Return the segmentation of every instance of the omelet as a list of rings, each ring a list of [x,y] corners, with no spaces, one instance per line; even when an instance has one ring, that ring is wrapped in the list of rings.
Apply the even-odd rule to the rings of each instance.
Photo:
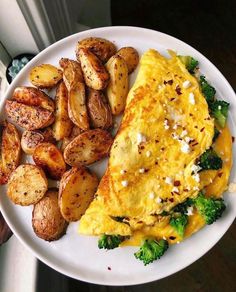
[[[210,117],[207,103],[200,89],[197,79],[189,73],[174,52],[170,51],[170,57],[166,58],[155,50],[150,49],[141,58],[139,71],[135,82],[128,95],[124,115],[119,129],[111,149],[108,167],[100,183],[94,200],[81,218],[79,232],[88,235],[113,234],[126,235],[131,237],[122,244],[139,245],[141,239],[148,235],[162,237],[174,237],[173,243],[178,240],[178,236],[169,224],[169,218],[160,216],[164,211],[168,212],[175,206],[183,202],[188,198],[195,198],[202,188],[208,186],[209,190],[215,181],[220,186],[222,191],[226,186],[232,162],[229,142],[225,144],[226,149],[223,158],[228,160],[224,163],[225,171],[220,177],[217,170],[202,171],[199,175],[196,161],[212,144],[214,133],[214,120]],[[203,226],[205,222],[197,212],[189,221],[185,234],[188,236]],[[231,135],[226,127],[221,133],[222,139],[218,138],[219,147],[224,146],[222,140]],[[122,223],[118,218],[123,218]]]

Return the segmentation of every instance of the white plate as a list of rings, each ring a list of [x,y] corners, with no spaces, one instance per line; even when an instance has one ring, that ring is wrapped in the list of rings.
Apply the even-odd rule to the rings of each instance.
[[[110,251],[99,250],[97,246],[97,238],[78,235],[77,231],[78,223],[70,224],[66,235],[57,241],[49,243],[37,238],[33,232],[31,225],[31,217],[32,207],[22,207],[13,205],[6,196],[5,187],[1,187],[0,206],[3,215],[16,236],[43,262],[60,272],[76,279],[99,284],[110,285],[128,285],[139,284],[163,278],[176,272],[186,267],[198,259],[214,246],[227,230],[234,220],[236,212],[236,199],[235,194],[224,194],[228,207],[222,218],[212,225],[208,226],[179,245],[171,246],[166,254],[161,259],[146,267],[139,261],[134,258],[133,253],[138,249],[132,247],[120,248]],[[232,114],[236,107],[236,101],[234,92],[228,82],[213,64],[197,51],[180,40],[159,32],[136,27],[106,27],[86,31],[68,37],[52,45],[40,53],[24,68],[11,85],[4,99],[10,98],[15,87],[28,84],[28,75],[31,68],[36,65],[43,63],[49,63],[57,65],[61,57],[75,58],[74,50],[78,40],[90,36],[96,36],[105,38],[114,42],[118,48],[124,46],[132,46],[136,48],[140,55],[150,48],[154,48],[166,55],[166,49],[172,49],[183,55],[190,55],[199,60],[201,69],[217,90],[217,96],[230,102],[230,113],[228,121],[233,135],[236,137],[235,118]],[[92,167],[101,174],[105,167],[98,163]],[[235,180],[235,167],[231,175],[231,181]],[[0,102],[1,116],[3,115],[3,101]]]

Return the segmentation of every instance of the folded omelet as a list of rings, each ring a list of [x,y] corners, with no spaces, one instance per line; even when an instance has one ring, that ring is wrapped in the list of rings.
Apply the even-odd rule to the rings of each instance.
[[[195,198],[201,189],[206,188],[206,192],[220,196],[226,187],[232,163],[231,144],[231,136],[227,127],[223,129],[214,146],[224,150],[222,156],[223,162],[223,174],[219,177],[219,170],[207,170],[199,173],[196,161],[212,144],[214,133],[214,120],[210,117],[207,102],[201,92],[197,79],[188,72],[175,53],[170,52],[171,58],[166,58],[154,50],[148,50],[141,58],[139,71],[135,82],[129,93],[123,118],[111,149],[108,167],[99,185],[95,198],[81,219],[79,233],[93,235],[108,234],[133,235],[122,244],[140,244],[140,240],[148,235],[174,238],[173,243],[181,239],[169,224],[169,217],[160,216],[164,211],[168,212],[175,206],[183,202],[188,198]],[[191,214],[188,226],[185,233],[188,236],[203,226],[204,221],[199,214]]]

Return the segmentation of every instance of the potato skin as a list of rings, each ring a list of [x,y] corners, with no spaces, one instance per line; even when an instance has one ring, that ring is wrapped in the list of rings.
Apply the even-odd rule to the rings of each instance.
[[[22,149],[25,153],[29,155],[33,155],[33,153],[35,149],[38,144],[44,141],[44,137],[43,134],[38,131],[31,131],[27,130],[23,132],[21,139],[21,145]]]
[[[37,165],[43,169],[52,179],[60,179],[63,174],[66,170],[66,165],[64,161],[62,153],[60,151],[54,144],[46,142],[43,142],[36,146],[36,147],[33,154],[33,159],[36,165]]]
[[[52,88],[57,85],[57,84],[62,78],[62,71],[56,67],[50,64],[42,64],[40,65],[35,67],[31,69],[29,77],[30,80],[33,85],[39,88]]]
[[[43,92],[36,88],[32,87],[21,86],[16,88],[15,89],[13,93],[12,99],[20,103],[31,106],[39,106],[43,108],[52,112],[54,112],[55,108],[54,101],[48,96]]]
[[[98,179],[95,174],[90,171],[85,167],[81,167],[77,168],[73,167],[73,168],[66,172],[63,176],[60,182],[59,191],[59,204],[62,216],[69,222],[71,221],[75,221],[79,220],[86,210],[93,199],[98,185]]]
[[[112,111],[112,114],[117,115],[121,114],[124,111],[129,88],[128,81],[129,83],[128,76],[128,68],[124,60],[124,59],[117,55],[111,57],[108,62],[107,61],[106,67],[110,75],[110,81],[106,90],[106,94]]]
[[[64,138],[69,136],[72,129],[73,124],[69,117],[68,110],[68,92],[64,82],[61,82],[58,86],[56,93],[55,104],[56,104],[55,117],[55,121],[53,125],[53,131],[55,139],[58,141]]]
[[[74,166],[88,165],[97,161],[108,155],[111,146],[113,142],[113,139],[110,133],[104,130],[100,129],[96,129],[92,130],[89,130],[81,134],[72,140],[66,147],[64,151],[64,158],[67,164]]]
[[[97,128],[108,129],[112,126],[112,115],[110,107],[106,98],[103,93],[103,92],[92,89],[88,89],[87,100],[87,106],[90,118],[90,121],[93,128]]]
[[[14,203],[19,205],[26,206],[37,203],[43,197],[47,190],[48,186],[48,182],[44,172],[41,168],[35,165],[31,164],[22,164],[16,168],[10,177],[8,183],[7,194],[10,200]]]
[[[20,141],[20,137],[18,131],[14,125],[6,121],[5,120],[2,132],[1,143],[0,148],[1,146],[0,155],[0,184],[6,184],[11,174],[17,167],[19,165],[21,152]]]
[[[83,72],[84,79],[87,86],[96,90],[102,90],[106,88],[108,84],[109,80],[109,75],[106,69],[98,58],[97,56],[87,49],[81,47],[78,51],[78,57],[81,64],[81,68]]]
[[[83,132],[83,130],[78,127],[75,125],[74,125],[70,134],[70,136],[64,138],[61,145],[60,149],[63,153],[65,149],[65,148],[72,140]]]
[[[128,69],[128,73],[130,74],[135,70],[138,65],[139,61],[139,55],[137,51],[137,50],[132,47],[124,47],[120,49],[119,49],[116,55],[118,55],[124,59],[127,65]]]
[[[90,38],[86,38],[79,41],[76,48],[76,55],[79,60],[79,49],[84,48],[89,50],[94,54],[104,63],[106,63],[112,55],[113,56],[116,52],[116,46],[111,42],[105,39],[96,37],[88,37]]]
[[[49,189],[44,196],[39,202],[35,204],[32,213],[32,226],[35,233],[38,237],[47,241],[52,241],[57,240],[65,234],[68,224],[61,214],[60,209],[58,203],[58,189]]]
[[[53,112],[47,110],[40,107],[30,106],[20,103],[15,101],[7,100],[5,106],[5,110],[8,117],[10,119],[18,125],[23,128],[27,130],[34,130],[44,128],[48,126],[54,122],[54,116]]]

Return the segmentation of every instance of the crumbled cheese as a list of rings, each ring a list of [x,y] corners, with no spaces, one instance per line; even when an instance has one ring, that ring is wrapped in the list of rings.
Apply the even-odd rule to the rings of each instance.
[[[175,130],[177,129],[177,124],[174,124],[172,128]]]
[[[190,148],[189,144],[184,141],[180,141],[181,145],[181,151],[184,153],[189,153],[190,152]]]
[[[191,92],[189,95],[189,101],[193,106],[195,103],[195,98],[193,93]]]
[[[165,236],[161,237],[164,239],[162,240],[166,240],[166,237]]]
[[[146,138],[143,134],[139,132],[138,134],[137,132],[137,143],[139,144],[143,142],[146,142]]]
[[[159,203],[158,204],[162,202],[162,199],[159,197],[157,197],[155,201],[157,202],[155,203]]]
[[[151,151],[147,151],[146,154],[147,157],[150,157],[151,155]]]
[[[189,216],[193,215],[193,207],[191,206],[190,205],[187,209],[187,215]]]
[[[218,108],[220,111],[222,109],[221,105],[219,105]]]
[[[128,185],[128,181],[126,180],[124,181],[121,182],[121,183],[123,187],[127,187]]]
[[[165,86],[161,85],[158,85],[158,88],[159,90],[163,88]]]
[[[195,191],[199,191],[199,187],[198,186],[194,186],[193,189]]]
[[[166,177],[165,179],[165,183],[170,184],[172,184],[172,180],[173,181],[171,177]]]
[[[172,135],[172,137],[174,140],[178,140],[179,138],[179,136],[175,133],[170,134]]]
[[[236,183],[230,183],[228,187],[228,191],[232,193],[232,192],[236,192]]]
[[[151,199],[154,199],[155,195],[154,192],[151,192],[149,195],[150,200]]]
[[[183,82],[183,88],[189,88],[191,86],[191,82],[188,80],[187,80]]]
[[[192,176],[193,178],[196,182],[200,182],[200,177],[198,173],[197,173]]]
[[[164,121],[164,127],[166,130],[169,129],[168,120],[166,118]]]
[[[173,187],[172,192],[179,192],[179,191],[178,187]]]
[[[144,168],[140,168],[139,171],[139,173],[144,173],[145,171],[145,169]]]
[[[120,169],[120,174],[122,174],[122,175],[126,173],[126,171],[122,169],[121,171]]]
[[[191,170],[195,173],[196,173],[201,170],[201,167],[198,165],[193,164],[191,168]]]
[[[183,130],[185,131],[182,131],[181,135],[181,139],[182,138],[188,134],[187,130]]]

